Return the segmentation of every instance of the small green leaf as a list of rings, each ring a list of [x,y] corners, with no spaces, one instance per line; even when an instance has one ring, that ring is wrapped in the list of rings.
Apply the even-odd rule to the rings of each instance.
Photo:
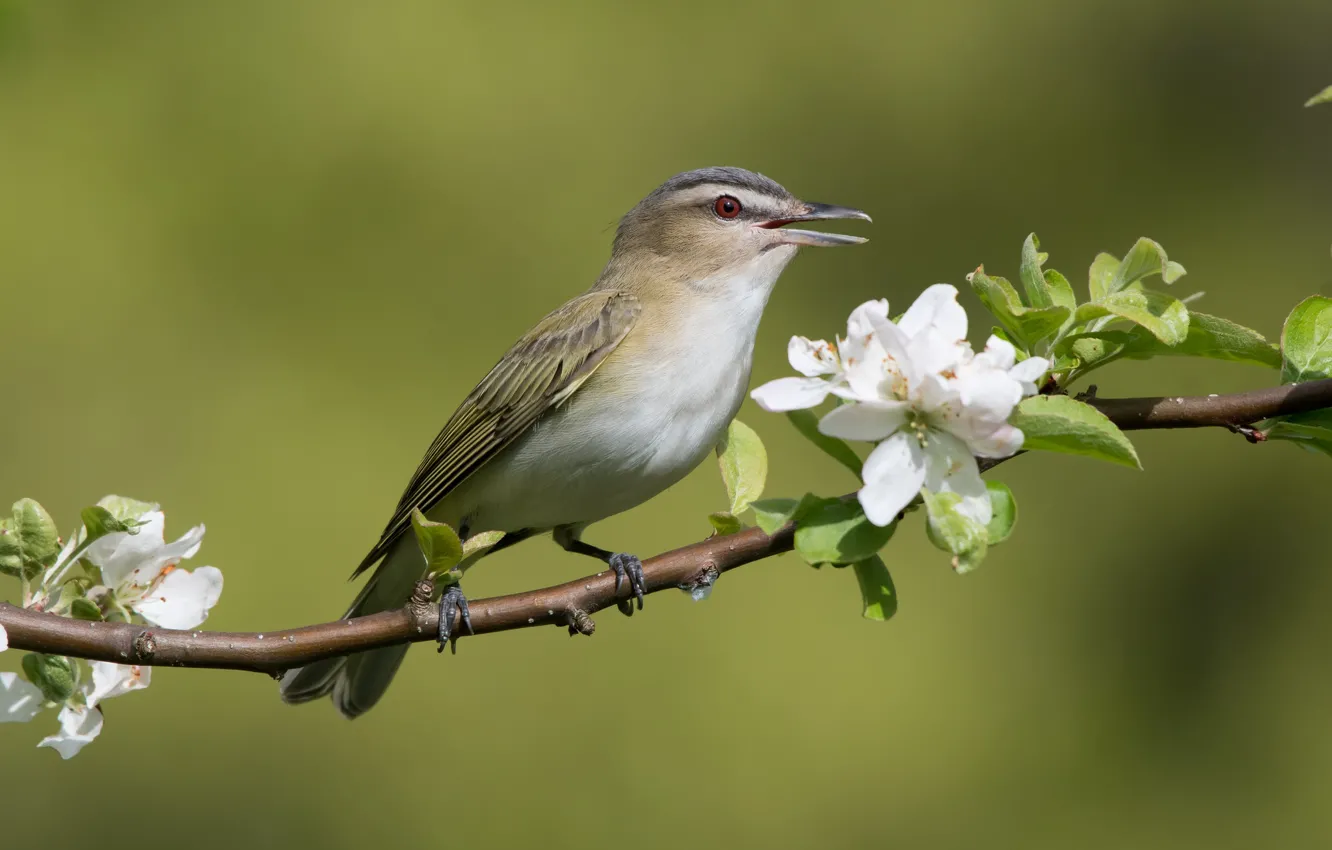
[[[1030,233],[1024,242],[1021,255],[1019,275],[1026,297],[1026,304],[1038,308],[1054,307],[1055,303],[1049,291],[1041,268],[1044,258],[1039,251],[1039,241],[1035,233]]]
[[[867,619],[878,621],[886,621],[896,613],[898,603],[895,588],[890,574],[881,558],[876,555],[852,564],[861,591],[863,608],[862,616]]]
[[[1091,406],[1065,395],[1038,395],[1023,400],[1009,421],[1024,433],[1023,449],[1042,450],[1092,457],[1135,468],[1141,467],[1132,444],[1120,429],[1103,414]]]
[[[726,434],[717,450],[722,475],[730,502],[730,514],[735,515],[742,513],[752,501],[760,497],[765,485],[768,466],[768,460],[765,448],[759,436],[737,418],[730,423]]]
[[[1018,293],[1005,278],[986,276],[982,266],[969,276],[970,283],[975,294],[1008,332],[1010,339],[1019,347],[1025,349],[1058,332],[1070,315],[1069,307],[1064,306],[1050,306],[1042,308],[1031,308],[1024,306]]]
[[[135,526],[132,521],[124,521],[117,518],[105,508],[100,506],[94,506],[83,509],[81,516],[86,534],[85,542],[90,542],[112,533],[131,531]]]
[[[12,505],[12,518],[0,523],[0,573],[30,579],[54,562],[60,550],[60,543],[54,522],[42,506],[33,499],[22,499]]]
[[[807,563],[815,565],[824,563],[839,564],[853,563],[875,555],[894,534],[896,522],[882,528],[870,522],[858,502],[831,499],[810,508],[799,520],[795,533],[795,549]]]
[[[1284,363],[1282,370],[1283,383],[1301,382],[1325,378],[1332,376],[1332,299],[1324,296],[1311,296],[1297,305],[1287,319],[1282,332],[1281,347]]]
[[[1311,98],[1305,103],[1305,107],[1310,107],[1321,104],[1332,103],[1332,86],[1329,86]]]
[[[1046,287],[1055,305],[1065,307],[1071,312],[1077,307],[1077,301],[1071,284],[1059,271],[1048,269],[1043,272]]]
[[[1112,330],[1070,335],[1062,340],[1056,348],[1056,354],[1070,355],[1077,360],[1077,364],[1083,374],[1118,357],[1128,343],[1134,339],[1132,332]]]
[[[1120,264],[1120,259],[1107,253],[1100,253],[1094,260],[1089,270],[1089,293],[1091,301],[1099,301],[1109,293]]]
[[[57,703],[63,703],[74,695],[77,685],[77,673],[73,662],[67,657],[28,652],[23,658],[21,664],[26,678],[40,690],[47,701]]]
[[[862,461],[845,441],[821,433],[818,429],[818,418],[811,410],[794,410],[786,413],[787,418],[796,429],[814,445],[847,468],[859,479],[862,467]]]
[[[159,505],[126,497],[111,495],[99,500],[97,506],[106,509],[114,518],[123,522],[128,522],[136,519],[144,514],[158,510]]]
[[[72,618],[88,621],[100,621],[104,618],[99,606],[85,597],[78,597],[73,600],[70,607],[70,614]]]
[[[465,558],[494,546],[500,542],[507,534],[502,531],[489,531],[471,534],[462,545],[462,556]]]
[[[419,509],[413,509],[411,516],[412,525],[420,547],[431,575],[438,576],[450,572],[461,560],[464,553],[462,544],[453,528],[446,523],[433,522],[425,518]]]
[[[1074,320],[1078,325],[1109,315],[1127,319],[1143,327],[1167,345],[1177,345],[1186,338],[1189,324],[1189,314],[1186,306],[1173,296],[1157,291],[1141,289],[1131,289],[1113,293],[1098,301],[1078,306]]]
[[[986,528],[988,545],[993,545],[1003,542],[1010,536],[1017,520],[1017,508],[1015,498],[1007,485],[997,481],[986,481],[991,503],[992,517]]]
[[[1120,263],[1108,287],[1106,294],[1112,295],[1125,289],[1130,285],[1152,274],[1160,274],[1164,283],[1171,284],[1186,273],[1184,267],[1169,260],[1163,247],[1154,241],[1144,237],[1139,239]],[[1099,300],[1093,295],[1093,300]]]
[[[807,493],[799,501],[788,498],[777,498],[758,500],[749,505],[755,514],[756,524],[769,536],[789,522],[798,522],[813,508],[830,500]]]
[[[961,500],[957,493],[949,492],[933,493],[928,490],[922,490],[927,514],[927,536],[936,547],[953,555],[952,564],[956,572],[963,573],[973,570],[984,560],[988,547],[986,527],[957,510]]]
[[[1145,359],[1155,356],[1192,356],[1280,368],[1283,362],[1280,352],[1259,333],[1248,328],[1225,319],[1201,313],[1190,311],[1186,338],[1176,345],[1166,345],[1150,334],[1139,331],[1130,334],[1122,354],[1131,359]]]
[[[735,533],[743,529],[743,523],[730,512],[715,512],[709,515],[709,521],[718,535],[726,535]]]
[[[1259,429],[1269,439],[1282,440],[1295,443],[1308,450],[1332,456],[1332,409],[1322,409],[1266,421],[1260,424]]]

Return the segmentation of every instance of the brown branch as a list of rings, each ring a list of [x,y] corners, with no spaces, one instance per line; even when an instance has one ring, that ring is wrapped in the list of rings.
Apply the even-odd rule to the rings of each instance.
[[[411,641],[434,640],[439,620],[435,606],[419,597],[402,610],[294,629],[261,633],[232,633],[160,629],[136,624],[82,621],[28,610],[0,602],[0,623],[7,631],[11,648],[128,664],[249,670],[273,674],[323,658]],[[1123,429],[1245,426],[1270,417],[1332,407],[1331,379],[1236,394],[1200,397],[1094,399],[1090,401]],[[614,574],[607,571],[552,587],[470,602],[471,620],[477,634],[543,625],[564,625],[572,631],[590,635],[595,627],[589,615],[617,603]],[[710,583],[724,572],[792,549],[794,529],[790,524],[770,536],[755,528],[712,538],[650,558],[643,565],[647,593]],[[630,595],[626,585],[619,598]]]
[[[1220,427],[1235,428],[1280,415],[1288,415],[1332,407],[1332,378],[1232,394],[1195,397],[1157,397],[1114,399],[1090,399],[1091,403],[1124,430]]]

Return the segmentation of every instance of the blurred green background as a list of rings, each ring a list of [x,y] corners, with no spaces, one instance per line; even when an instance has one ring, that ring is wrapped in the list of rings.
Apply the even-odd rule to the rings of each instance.
[[[80,507],[111,491],[164,503],[172,536],[207,521],[201,562],[222,567],[228,584],[208,627],[256,631],[331,619],[355,592],[344,578],[376,536],[418,457],[455,404],[521,331],[596,277],[618,216],[673,172],[727,163],[766,172],[805,198],[864,207],[875,216],[865,248],[805,255],[783,276],[760,333],[755,382],[785,374],[785,339],[836,333],[855,303],[884,295],[900,309],[930,282],[961,282],[978,263],[1015,278],[1021,240],[1032,229],[1079,289],[1093,255],[1151,235],[1190,270],[1178,291],[1206,290],[1201,307],[1274,335],[1298,298],[1332,290],[1332,110],[1299,107],[1332,79],[1332,4],[1310,2],[902,2],[583,4],[0,2],[0,379],[0,498],[38,497],[66,528]],[[455,658],[418,647],[380,707],[350,724],[328,706],[284,707],[272,681],[251,674],[163,670],[149,692],[109,703],[104,736],[68,764],[33,744],[54,725],[0,727],[0,806],[5,846],[268,847],[458,846],[633,847],[1183,847],[1315,846],[1332,840],[1332,692],[1326,532],[1332,464],[1287,445],[1256,447],[1222,431],[1137,435],[1146,473],[1050,455],[1002,466],[1024,512],[1017,534],[970,577],[955,577],[914,521],[888,549],[902,608],[888,625],[860,620],[854,577],[782,557],[728,575],[705,604],[663,593],[632,621],[604,612],[590,641],[550,629],[465,641]],[[725,496],[711,463],[665,495],[592,531],[599,544],[648,554],[700,539]],[[1274,383],[1276,374],[1241,365],[1167,362],[1114,366],[1098,379],[1103,395],[1222,392]],[[745,407],[773,454],[770,495],[846,491],[853,482],[774,417]],[[473,597],[524,589],[588,573],[589,563],[542,540],[498,556],[469,579]]]

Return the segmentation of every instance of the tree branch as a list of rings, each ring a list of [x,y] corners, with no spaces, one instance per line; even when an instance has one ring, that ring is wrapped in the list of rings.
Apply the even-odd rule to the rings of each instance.
[[[403,609],[352,619],[274,632],[240,633],[170,630],[130,623],[88,622],[25,609],[0,602],[0,620],[12,648],[127,664],[247,670],[278,675],[284,670],[329,657],[411,641],[435,640],[438,624],[437,608],[419,588],[417,596]],[[1233,394],[1201,397],[1092,399],[1091,403],[1125,430],[1247,425],[1271,417],[1332,407],[1332,379]],[[589,616],[617,602],[614,573],[603,572],[548,588],[470,602],[471,620],[476,635],[540,625],[564,625],[573,633],[591,634],[595,626]],[[792,550],[794,527],[789,524],[769,536],[756,527],[712,538],[647,559],[642,565],[648,593],[712,583],[722,572]],[[626,585],[619,598],[630,596]]]

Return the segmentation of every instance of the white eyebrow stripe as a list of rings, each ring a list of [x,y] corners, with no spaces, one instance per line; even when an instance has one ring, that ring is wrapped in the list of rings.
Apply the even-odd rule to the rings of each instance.
[[[728,195],[737,199],[745,209],[778,212],[780,199],[746,188],[720,184],[703,184],[677,194],[679,202],[686,205],[693,204],[703,205],[711,203],[721,196]]]

